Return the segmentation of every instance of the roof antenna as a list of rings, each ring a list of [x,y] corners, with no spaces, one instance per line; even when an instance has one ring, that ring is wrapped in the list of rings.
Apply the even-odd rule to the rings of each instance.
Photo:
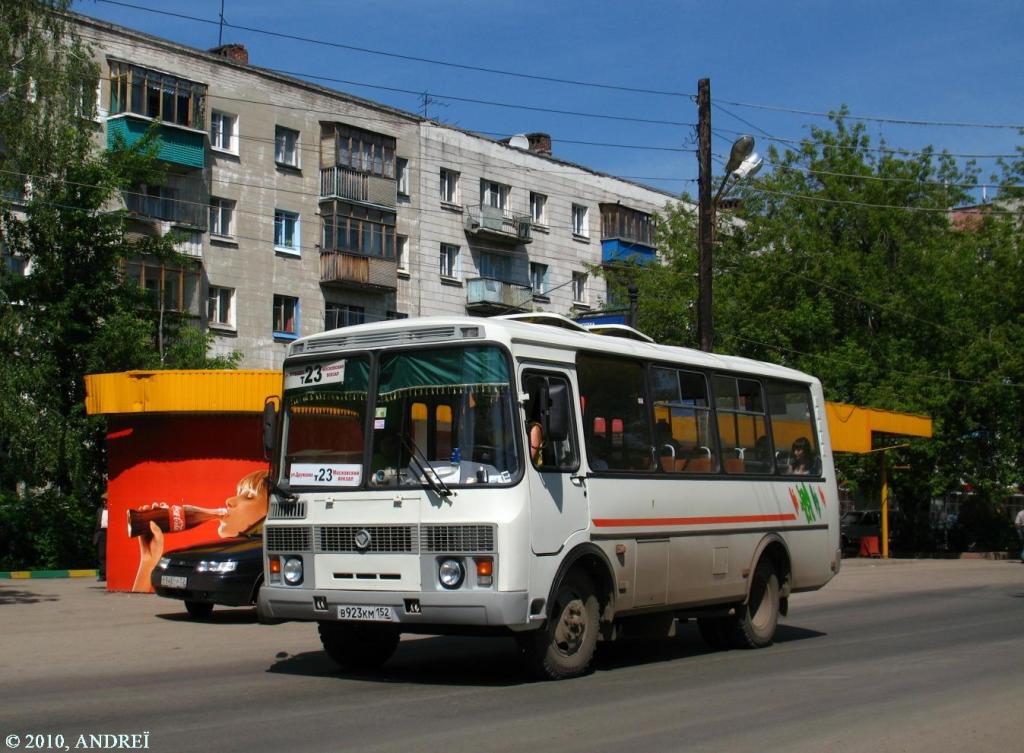
[[[219,31],[218,46],[222,46],[223,42],[224,11],[224,6],[225,0],[221,0],[220,6],[219,27]]]

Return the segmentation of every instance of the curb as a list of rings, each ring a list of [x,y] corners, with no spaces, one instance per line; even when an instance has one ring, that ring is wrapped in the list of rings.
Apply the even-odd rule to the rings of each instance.
[[[0,571],[0,579],[47,579],[64,578],[87,577],[97,577],[97,569],[70,569],[68,570],[45,570],[23,571]]]

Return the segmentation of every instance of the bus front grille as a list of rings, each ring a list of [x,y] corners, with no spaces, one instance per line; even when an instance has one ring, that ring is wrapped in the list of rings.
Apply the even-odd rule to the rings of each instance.
[[[274,552],[302,552],[311,550],[311,532],[309,526],[267,526],[265,530],[266,536],[266,550]]]
[[[419,549],[418,527],[411,525],[399,525],[395,526],[383,525],[357,526],[349,525],[325,525],[316,527],[317,552],[348,553],[417,553]]]
[[[459,525],[447,525],[435,524],[422,526],[422,544],[424,552],[433,553],[464,553],[493,552],[495,548],[494,541],[494,527],[490,525],[467,524]]]

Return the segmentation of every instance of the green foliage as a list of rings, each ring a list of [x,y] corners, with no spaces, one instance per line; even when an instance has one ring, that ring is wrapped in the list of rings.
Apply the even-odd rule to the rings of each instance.
[[[969,164],[961,170],[950,156],[927,148],[916,154],[897,153],[872,142],[862,125],[847,126],[842,110],[833,117],[831,128],[815,129],[798,148],[780,153],[773,146],[767,153],[771,173],[739,189],[742,200],[733,224],[723,218],[714,252],[714,313],[716,350],[783,364],[819,375],[830,400],[931,415],[935,421],[935,438],[887,454],[889,465],[902,467],[893,477],[894,492],[909,515],[926,517],[930,498],[970,484],[976,493],[964,505],[982,510],[1024,483],[1024,316],[1021,218],[992,213],[966,231],[951,226],[948,210],[971,200],[962,186],[976,182],[977,170]],[[660,220],[659,245],[665,264],[639,272],[640,327],[660,341],[694,346],[697,255],[694,216],[676,209]],[[844,482],[866,498],[879,498],[877,458],[844,457],[838,463]],[[1003,199],[1017,196],[1024,172],[1024,149],[1019,159],[1002,164]],[[1002,540],[978,521],[967,539]],[[966,521],[989,520],[981,511],[969,510]]]
[[[0,266],[0,450],[0,557],[5,568],[80,566],[92,562],[93,512],[105,486],[104,419],[85,415],[85,374],[159,368],[235,368],[239,354],[208,359],[209,339],[179,314],[153,311],[152,300],[124,274],[128,260],[139,258],[181,264],[170,239],[126,234],[126,217],[117,208],[121,192],[141,184],[157,185],[164,179],[156,155],[155,130],[130,148],[122,144],[97,152],[91,113],[98,70],[61,16],[48,11],[67,7],[65,2],[44,3],[33,0],[6,0],[0,6],[0,185],[5,191],[0,203],[0,235],[5,251],[31,267],[26,277]],[[9,200],[27,181],[32,189],[22,200]]]

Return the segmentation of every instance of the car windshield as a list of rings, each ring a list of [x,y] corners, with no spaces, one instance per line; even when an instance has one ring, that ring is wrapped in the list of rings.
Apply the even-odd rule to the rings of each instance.
[[[519,458],[514,437],[514,401],[507,359],[498,348],[478,346],[403,352],[387,355],[381,358],[373,421],[373,442],[369,484],[376,487],[415,486],[435,482],[445,485],[510,483],[518,474]]]

